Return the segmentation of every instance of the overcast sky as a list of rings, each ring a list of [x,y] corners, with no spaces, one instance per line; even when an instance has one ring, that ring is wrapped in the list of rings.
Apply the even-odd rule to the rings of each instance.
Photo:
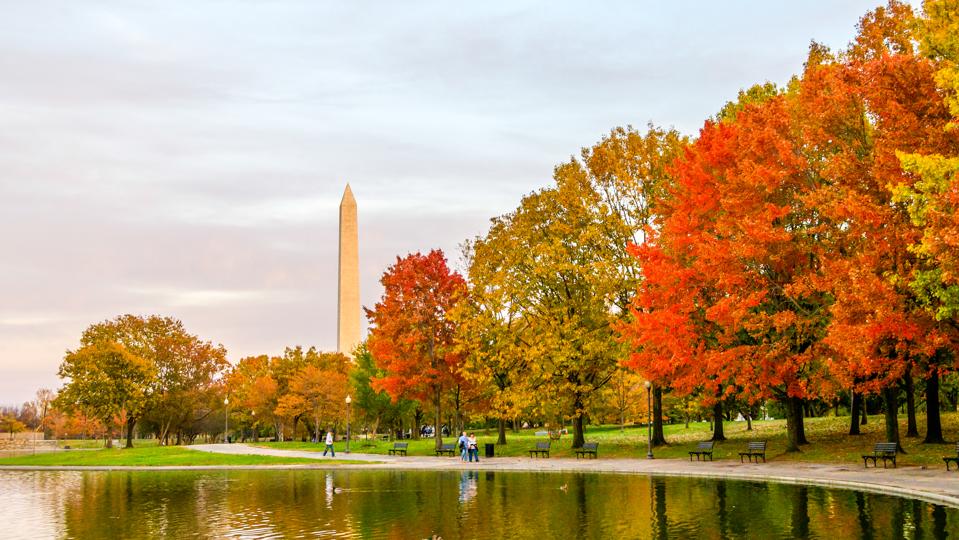
[[[782,83],[799,70],[811,39],[839,48],[852,38],[858,18],[877,3],[859,0],[687,2],[411,2],[226,1],[102,2],[0,0],[0,399],[0,404],[20,404],[41,387],[58,387],[57,366],[88,324],[125,313],[169,315],[183,320],[189,331],[227,346],[231,362],[250,354],[279,353],[289,344],[335,349],[337,206],[347,180],[358,201],[362,300],[369,307],[382,293],[377,279],[397,255],[439,247],[455,260],[462,240],[485,232],[489,217],[513,210],[522,195],[549,183],[553,166],[597,140],[613,126],[653,122],[692,134],[741,88],[767,80]]]

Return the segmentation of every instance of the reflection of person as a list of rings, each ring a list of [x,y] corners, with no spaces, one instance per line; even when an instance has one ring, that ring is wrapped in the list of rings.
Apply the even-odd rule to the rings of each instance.
[[[468,450],[469,462],[471,462],[475,459],[476,462],[479,462],[478,449],[477,441],[476,437],[474,433],[470,433],[468,440]]]
[[[335,451],[333,446],[334,438],[332,431],[328,430],[326,435],[325,442],[325,448],[323,454],[324,458],[329,450],[330,454],[331,452],[331,457],[335,457]]]
[[[463,503],[467,502],[475,497],[477,493],[477,475],[472,471],[465,471],[461,472],[459,500]]]

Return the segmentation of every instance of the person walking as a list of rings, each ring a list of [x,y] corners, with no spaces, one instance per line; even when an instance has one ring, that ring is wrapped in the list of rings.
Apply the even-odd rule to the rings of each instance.
[[[461,459],[464,463],[467,461],[468,449],[468,439],[467,435],[465,431],[463,431],[460,436],[458,440],[458,448],[461,454]]]
[[[477,439],[476,438],[475,433],[469,433],[468,444],[469,462],[471,462],[475,459],[476,462],[479,462],[478,449]]]
[[[330,454],[331,452],[331,457],[335,457],[335,451],[333,446],[334,440],[334,436],[332,431],[328,430],[326,434],[325,443],[325,448],[323,454],[324,458],[329,450]]]

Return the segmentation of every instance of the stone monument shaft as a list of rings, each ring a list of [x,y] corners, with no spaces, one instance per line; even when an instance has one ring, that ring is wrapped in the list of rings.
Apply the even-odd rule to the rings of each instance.
[[[339,251],[338,274],[338,327],[337,350],[349,356],[360,340],[360,304],[359,281],[358,246],[357,205],[349,185],[347,183],[339,208]]]

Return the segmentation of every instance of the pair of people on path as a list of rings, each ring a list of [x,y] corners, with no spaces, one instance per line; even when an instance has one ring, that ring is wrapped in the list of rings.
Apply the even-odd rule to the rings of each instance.
[[[461,459],[465,462],[467,461],[472,462],[474,461],[479,462],[477,439],[474,433],[470,433],[468,436],[464,430],[458,440],[458,444],[461,454]]]

